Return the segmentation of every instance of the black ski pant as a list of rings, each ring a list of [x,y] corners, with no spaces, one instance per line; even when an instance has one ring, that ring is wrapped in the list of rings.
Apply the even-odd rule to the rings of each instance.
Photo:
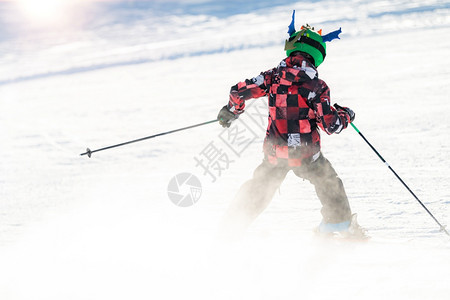
[[[351,220],[351,211],[346,193],[342,182],[329,161],[321,154],[319,158],[313,162],[305,160],[300,167],[293,167],[285,165],[275,165],[271,164],[265,159],[254,171],[253,178],[244,183],[240,188],[234,200],[231,204],[226,214],[223,226],[228,227],[221,230],[227,230],[229,234],[241,234],[251,223],[268,205],[289,171],[292,170],[296,176],[307,180],[314,185],[317,195],[322,205],[321,214],[325,223],[338,223]]]

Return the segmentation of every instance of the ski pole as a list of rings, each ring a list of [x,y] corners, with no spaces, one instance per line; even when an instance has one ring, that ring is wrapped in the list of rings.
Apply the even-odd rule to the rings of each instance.
[[[434,220],[439,226],[441,231],[445,233],[450,236],[449,232],[446,229],[435,217],[428,209],[419,199],[409,187],[400,177],[381,155],[374,147],[365,137],[353,123],[350,123],[350,124],[369,146],[377,155],[380,159],[392,172],[403,185],[412,195],[425,210]],[[342,107],[337,104],[333,105],[338,109],[342,109]]]
[[[133,143],[138,142],[149,139],[164,135],[170,134],[176,132],[193,128],[212,123],[219,121],[216,119],[209,121],[189,126],[157,134],[137,139],[117,144],[94,150],[91,150],[87,147],[86,152],[80,154],[80,156],[86,155],[90,158],[91,157],[93,153],[113,148],[122,146]]]

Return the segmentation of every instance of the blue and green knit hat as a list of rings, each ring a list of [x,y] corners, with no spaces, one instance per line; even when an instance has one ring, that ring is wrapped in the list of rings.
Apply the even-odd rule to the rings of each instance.
[[[316,32],[313,27],[308,25],[302,26],[300,31],[296,31],[294,23],[295,21],[295,9],[292,15],[292,20],[289,26],[288,33],[290,37],[285,43],[285,50],[287,56],[296,51],[300,51],[308,54],[314,59],[314,63],[317,68],[324,60],[326,56],[326,46],[325,42],[329,42],[336,38],[340,40],[339,35],[342,32],[341,29],[331,32],[326,35],[322,36],[322,29]]]

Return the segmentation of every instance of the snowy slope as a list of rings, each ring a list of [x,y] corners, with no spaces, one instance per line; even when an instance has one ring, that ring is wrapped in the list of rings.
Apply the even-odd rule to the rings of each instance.
[[[317,240],[310,231],[320,222],[319,203],[311,186],[290,174],[268,208],[258,219],[242,242],[230,245],[218,243],[214,238],[217,223],[242,182],[249,178],[262,157],[261,148],[265,130],[258,113],[264,110],[265,99],[252,100],[246,112],[234,126],[246,126],[252,133],[250,142],[237,154],[229,147],[229,132],[214,124],[94,154],[92,158],[78,156],[88,147],[94,149],[213,119],[226,101],[230,85],[277,65],[283,57],[283,45],[292,9],[297,9],[297,27],[306,22],[324,28],[324,33],[342,27],[341,39],[329,44],[326,62],[318,69],[322,78],[330,85],[333,99],[356,110],[356,125],[443,224],[450,224],[450,173],[448,129],[450,50],[450,4],[443,1],[283,1],[195,1],[107,2],[71,6],[64,20],[38,23],[10,2],[0,2],[0,141],[0,299],[294,299],[449,299],[450,291],[446,278],[450,275],[450,240],[351,128],[336,136],[323,136],[323,151],[343,180],[353,208],[374,239],[365,244],[341,244]],[[167,195],[169,181],[181,172],[194,173],[201,181],[203,191],[197,204],[187,208],[176,207]],[[214,180],[195,162],[209,145],[216,145],[232,162]]]

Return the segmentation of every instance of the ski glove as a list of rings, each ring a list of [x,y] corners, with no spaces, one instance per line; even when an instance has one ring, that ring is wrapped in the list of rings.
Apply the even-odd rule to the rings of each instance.
[[[354,121],[355,117],[355,113],[350,108],[346,107],[341,107],[340,105],[336,104],[334,104],[334,106],[337,110],[339,112],[343,112],[347,114],[350,123]]]
[[[225,105],[219,112],[217,119],[219,120],[219,124],[223,127],[226,128],[230,127],[232,121],[236,120],[237,119],[239,115],[234,114],[234,113],[229,110],[228,105]]]

